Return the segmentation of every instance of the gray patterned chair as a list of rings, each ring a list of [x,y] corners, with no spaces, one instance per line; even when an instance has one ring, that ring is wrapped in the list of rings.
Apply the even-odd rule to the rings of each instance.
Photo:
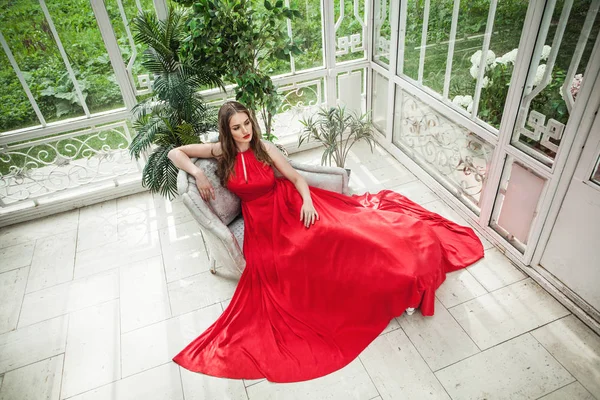
[[[240,199],[220,184],[219,180],[216,175],[216,159],[191,159],[195,164],[203,170],[215,190],[215,198],[206,202],[201,198],[195,182],[195,178],[184,171],[180,170],[177,183],[179,193],[182,197],[183,202],[200,226],[200,230],[205,244],[210,262],[210,270],[214,275],[217,267],[225,267],[235,272],[242,273],[245,267],[245,260],[242,252],[244,229],[244,223],[241,213]],[[348,176],[344,168],[316,166],[300,164],[290,160],[291,165],[305,178],[310,186],[329,190],[348,195]],[[275,169],[276,176],[282,175]]]

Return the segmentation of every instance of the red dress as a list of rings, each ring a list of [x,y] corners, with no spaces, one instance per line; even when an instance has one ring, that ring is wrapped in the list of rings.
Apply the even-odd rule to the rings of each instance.
[[[250,150],[238,155],[234,173],[227,187],[241,198],[245,229],[243,250],[247,264],[228,307],[214,324],[175,357],[173,361],[189,370],[219,377],[254,379],[265,378],[273,382],[295,382],[320,377],[342,368],[358,356],[386,327],[391,319],[402,314],[407,307],[419,307],[423,315],[433,315],[435,291],[445,279],[446,273],[463,268],[483,257],[482,244],[471,228],[460,226],[423,208],[400,194],[386,190],[373,194],[349,196],[310,187],[312,199],[321,219],[308,229],[299,221],[302,200],[294,185],[286,179],[274,177],[272,169],[258,161]],[[241,157],[244,157],[248,181],[246,182]]]

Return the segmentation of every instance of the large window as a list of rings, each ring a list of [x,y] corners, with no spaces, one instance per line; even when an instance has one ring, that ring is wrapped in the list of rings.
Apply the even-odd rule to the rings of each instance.
[[[400,25],[405,31],[405,35],[399,39],[404,53],[398,58],[397,73],[441,98],[450,105],[464,114],[487,123],[494,128],[499,128],[523,25],[529,1],[451,1],[410,0],[401,8]]]

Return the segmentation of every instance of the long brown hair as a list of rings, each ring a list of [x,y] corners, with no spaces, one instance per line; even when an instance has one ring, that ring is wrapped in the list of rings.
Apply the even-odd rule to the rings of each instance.
[[[269,165],[273,164],[272,160],[261,143],[261,135],[259,126],[252,114],[245,106],[236,101],[228,101],[221,106],[218,113],[219,139],[222,153],[218,158],[217,171],[217,175],[220,179],[222,185],[225,186],[234,170],[235,161],[238,150],[229,126],[230,119],[237,113],[245,113],[248,117],[252,126],[252,137],[250,143],[250,148],[254,154],[257,160]]]

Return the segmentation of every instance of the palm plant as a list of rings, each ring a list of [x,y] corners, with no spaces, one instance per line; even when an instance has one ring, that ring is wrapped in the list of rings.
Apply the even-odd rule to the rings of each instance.
[[[309,117],[300,121],[304,127],[299,138],[299,147],[304,141],[309,142],[311,139],[321,143],[325,148],[322,156],[321,163],[324,166],[327,162],[330,166],[333,160],[338,167],[344,168],[347,156],[351,148],[357,141],[366,140],[373,151],[374,142],[371,123],[368,114],[358,115],[354,113],[347,113],[344,107],[339,106],[335,108],[321,108],[317,114],[317,118]]]
[[[203,86],[222,86],[219,73],[195,65],[194,61],[181,58],[180,50],[181,44],[185,36],[186,11],[174,7],[169,9],[167,18],[162,21],[157,20],[155,14],[150,12],[140,13],[133,21],[136,42],[146,45],[148,49],[144,52],[142,64],[155,78],[152,97],[137,104],[133,110],[135,120],[133,125],[137,132],[130,145],[130,154],[137,159],[148,149],[152,151],[143,170],[142,185],[172,199],[176,194],[176,183],[178,170],[167,157],[169,151],[175,147],[187,144],[200,143],[200,135],[217,128],[216,110],[206,105],[202,98],[198,93]]]

